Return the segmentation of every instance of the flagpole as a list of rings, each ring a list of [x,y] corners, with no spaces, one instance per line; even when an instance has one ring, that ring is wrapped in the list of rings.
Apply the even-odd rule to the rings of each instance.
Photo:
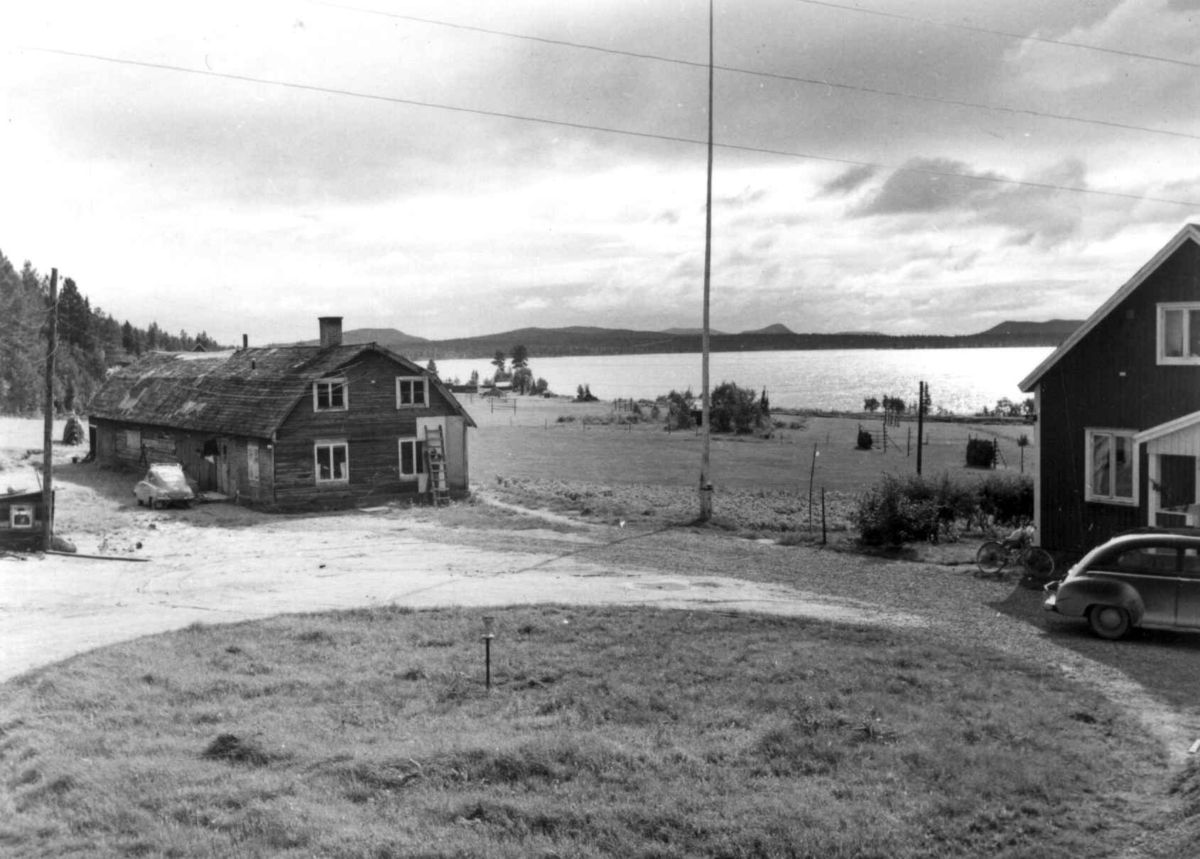
[[[709,2],[709,65],[708,88],[708,125],[705,246],[703,294],[702,361],[702,455],[699,490],[700,521],[706,522],[712,519],[712,486],[710,478],[710,384],[709,363],[710,341],[710,309],[713,159],[714,52],[713,43],[714,27],[713,0]]]

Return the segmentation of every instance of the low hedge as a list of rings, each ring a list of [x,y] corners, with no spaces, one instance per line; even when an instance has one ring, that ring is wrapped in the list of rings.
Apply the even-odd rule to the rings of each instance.
[[[903,476],[885,475],[877,485],[861,495],[851,516],[863,543],[870,545],[900,545],[910,542],[936,540],[940,534],[957,526],[967,527],[989,523],[1005,526],[1017,524],[1033,517],[1033,483],[1031,475],[1010,476],[995,474],[978,483],[957,483],[946,474],[932,479],[914,475]]]

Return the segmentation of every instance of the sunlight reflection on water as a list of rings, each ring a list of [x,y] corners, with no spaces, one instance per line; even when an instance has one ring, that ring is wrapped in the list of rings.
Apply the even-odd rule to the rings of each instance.
[[[920,380],[929,384],[934,407],[968,415],[1005,397],[1017,401],[1025,399],[1017,384],[1054,350],[1048,346],[1013,348],[878,350],[833,350],[712,353],[710,373],[714,387],[725,380],[760,390],[765,387],[772,404],[778,407],[858,411],[867,397],[898,396],[915,403]],[[541,358],[531,356],[529,365],[535,377],[546,378],[553,393],[571,395],[581,383],[589,385],[593,394],[604,400],[630,397],[652,399],[671,390],[701,389],[701,356],[697,354],[648,354]],[[487,359],[436,361],[440,377],[445,380],[457,377],[465,381],[474,369],[486,378],[495,370]]]

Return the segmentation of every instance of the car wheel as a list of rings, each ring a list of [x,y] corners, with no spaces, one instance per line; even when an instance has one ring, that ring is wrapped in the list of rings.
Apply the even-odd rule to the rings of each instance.
[[[999,573],[1007,562],[1007,551],[1003,545],[996,541],[987,541],[978,550],[976,559],[979,570],[984,573],[991,575]]]
[[[1088,615],[1089,624],[1096,635],[1107,640],[1118,640],[1127,634],[1131,626],[1129,614],[1125,609],[1116,606],[1098,605],[1090,608]]]
[[[168,502],[164,499],[153,499],[153,508],[158,510],[164,509],[167,505]]]

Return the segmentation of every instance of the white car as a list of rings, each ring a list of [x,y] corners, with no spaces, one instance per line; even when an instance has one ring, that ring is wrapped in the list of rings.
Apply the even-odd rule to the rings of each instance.
[[[174,503],[179,503],[187,506],[195,499],[196,493],[179,464],[159,463],[150,466],[145,477],[133,487],[138,506],[146,505],[158,510]]]

